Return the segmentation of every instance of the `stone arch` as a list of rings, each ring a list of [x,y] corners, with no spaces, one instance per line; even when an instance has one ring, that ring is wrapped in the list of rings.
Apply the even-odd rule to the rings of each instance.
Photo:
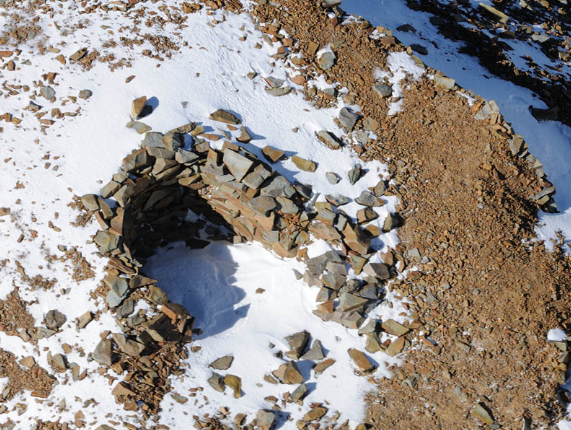
[[[325,321],[334,321],[350,328],[360,328],[367,308],[379,298],[382,285],[397,273],[395,267],[381,263],[367,264],[372,236],[330,203],[319,204],[310,211],[305,208],[311,197],[311,188],[299,183],[292,183],[246,149],[227,140],[219,151],[198,135],[201,127],[191,123],[164,134],[155,132],[146,133],[141,147],[124,158],[121,169],[101,190],[101,195],[84,195],[81,200],[85,209],[93,213],[101,228],[93,238],[101,254],[109,258],[108,272],[98,292],[114,312],[124,333],[113,333],[101,341],[91,356],[97,361],[120,372],[127,371],[127,377],[112,390],[117,402],[132,410],[141,409],[146,416],[157,412],[162,398],[169,389],[167,376],[181,374],[180,360],[187,357],[183,346],[192,340],[194,319],[183,306],[170,302],[155,280],[144,276],[144,259],[152,255],[157,248],[169,242],[183,240],[191,247],[201,247],[207,244],[197,236],[202,224],[185,218],[189,209],[221,228],[212,239],[226,239],[236,243],[256,240],[281,257],[306,259],[307,271],[302,275],[306,283],[322,287],[322,301],[329,303],[314,312]],[[319,257],[307,260],[304,247],[310,242],[310,234],[329,243],[342,252],[331,251]],[[152,317],[133,313],[133,301],[144,300],[158,312]],[[227,124],[231,130],[241,121],[229,112],[217,111],[210,117]],[[365,268],[367,276],[365,283],[347,277],[348,265],[358,274]],[[395,226],[394,217],[389,217],[384,225],[387,231]],[[350,296],[345,306],[342,295]],[[333,301],[341,296],[341,306]],[[193,135],[192,148],[187,144]]]

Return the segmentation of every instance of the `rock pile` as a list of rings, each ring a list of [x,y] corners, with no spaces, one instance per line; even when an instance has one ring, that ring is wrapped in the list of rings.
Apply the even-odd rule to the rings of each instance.
[[[141,409],[145,412],[156,412],[161,398],[168,390],[168,375],[178,372],[179,358],[185,358],[184,345],[192,340],[193,317],[181,306],[170,302],[155,280],[143,276],[144,259],[169,242],[184,240],[189,247],[200,248],[209,244],[197,235],[206,222],[190,222],[185,219],[189,209],[222,228],[232,233],[211,235],[211,239],[227,239],[234,243],[257,241],[280,256],[305,260],[308,268],[301,276],[311,286],[320,286],[316,314],[325,321],[333,321],[353,329],[361,328],[367,312],[382,298],[382,286],[396,274],[393,257],[386,263],[366,263],[376,251],[371,248],[371,239],[382,232],[377,229],[363,229],[338,207],[348,202],[345,196],[329,197],[329,201],[307,205],[312,196],[312,187],[289,181],[245,148],[229,141],[224,142],[221,150],[213,149],[203,135],[203,128],[191,123],[165,133],[146,131],[141,147],[124,158],[121,169],[101,190],[100,195],[84,195],[81,199],[82,206],[92,213],[101,228],[93,238],[101,254],[109,258],[108,272],[99,291],[115,314],[124,333],[105,333],[91,357],[105,366],[128,372],[128,377],[114,388],[115,399],[129,409]],[[391,342],[380,343],[379,338],[383,325],[376,323],[368,326],[362,334],[368,336],[367,351],[374,352],[387,349]],[[341,249],[341,253],[330,251],[318,257],[308,258],[306,248],[313,236]],[[366,210],[381,204],[379,198],[386,188],[382,180],[373,192],[366,192],[357,200]],[[210,118],[228,125],[229,130],[237,130],[241,121],[229,111],[217,110]],[[141,298],[160,311],[152,318],[134,310],[134,303]],[[299,169],[315,171],[315,162],[297,157]],[[219,375],[209,383],[223,389],[231,383]],[[133,103],[133,114],[136,118],[144,108],[143,97]],[[285,155],[270,149],[264,151],[272,162]],[[356,274],[365,274],[364,281],[347,278],[351,267]],[[385,223],[385,232],[396,226],[395,217],[390,216]],[[307,354],[318,356],[322,347],[317,343]],[[361,175],[360,166],[350,173],[355,183]],[[374,218],[366,213],[359,219],[364,222]],[[241,396],[238,385],[232,383],[236,396]],[[298,355],[304,352],[304,343]],[[192,148],[187,142],[192,139]]]

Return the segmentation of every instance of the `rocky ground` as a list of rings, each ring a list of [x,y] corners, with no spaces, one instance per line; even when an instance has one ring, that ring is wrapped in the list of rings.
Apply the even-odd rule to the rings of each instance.
[[[44,251],[46,263],[64,264],[75,282],[93,279],[97,286],[90,294],[102,307],[84,312],[73,322],[78,331],[111,317],[119,328],[98,333],[92,350],[64,343],[61,352],[44,350],[43,368],[32,355],[18,359],[12,352],[0,350],[0,378],[8,378],[1,398],[8,402],[23,392],[49,402],[55,386],[78,383],[96,373],[109,383],[114,401],[135,417],[138,424],[113,417],[96,428],[188,428],[159,422],[169,395],[178,404],[210,404],[200,385],[186,393],[173,392],[172,380],[185,377],[185,360],[202,349],[191,341],[201,333],[200,324],[182,305],[171,302],[156,280],[146,276],[145,261],[168,243],[183,240],[191,249],[202,249],[213,240],[259,243],[282,258],[294,258],[303,263],[295,277],[318,291],[316,304],[310,304],[315,317],[361,335],[363,346],[349,348],[341,355],[303,329],[282,339],[284,348],[273,355],[283,363],[264,376],[264,383],[281,387],[255,415],[219,404],[217,413],[193,414],[194,428],[385,428],[550,428],[563,419],[569,399],[564,388],[569,357],[566,335],[547,338],[554,327],[567,331],[571,269],[563,235],[546,244],[535,237],[539,211],[556,212],[555,188],[523,139],[502,116],[494,101],[485,101],[421,61],[422,46],[403,46],[389,30],[346,15],[337,1],[315,3],[296,0],[248,3],[216,1],[159,6],[160,12],[145,13],[144,2],[81,3],[78,15],[120,12],[134,26],[120,38],[123,56],[106,54],[85,46],[66,57],[43,41],[38,44],[61,64],[78,64],[78,73],[88,73],[99,61],[114,69],[128,68],[134,56],[143,55],[160,63],[188,47],[186,43],[153,32],[167,21],[183,31],[187,14],[217,14],[210,24],[214,29],[227,14],[249,14],[264,38],[255,46],[269,45],[276,51],[267,61],[285,65],[288,80],[264,76],[264,91],[278,101],[299,93],[315,108],[328,109],[344,103],[335,120],[340,132],[322,128],[314,133],[321,152],[293,153],[269,145],[255,146],[256,130],[242,123],[240,106],[230,106],[160,134],[148,125],[158,105],[151,97],[133,99],[128,129],[141,135],[142,145],[123,157],[122,168],[101,183],[100,193],[77,196],[70,204],[76,229],[97,225],[92,241],[105,265],[105,273],[96,272],[77,247],[60,247],[61,258]],[[568,61],[566,8],[546,4],[512,8],[502,4],[474,9],[461,1],[459,5],[411,4],[437,15],[440,32],[468,41],[467,51],[477,55],[493,72],[536,91],[551,109],[533,111],[535,118],[566,120],[569,98],[564,66]],[[45,134],[61,120],[78,115],[94,93],[86,88],[61,101],[54,88],[59,74],[47,71],[41,79],[22,84],[4,83],[5,99],[31,92],[27,118],[8,111],[1,117],[13,127],[34,117]],[[551,38],[531,38],[563,63],[561,70],[521,70],[502,57],[501,42],[483,37],[492,28],[504,37],[511,31],[501,9],[523,22],[532,7],[540,7]],[[313,378],[337,368],[345,359],[359,378],[368,378],[376,387],[366,396],[367,414],[362,423],[349,422],[326,402],[313,400],[304,363],[311,363]],[[20,298],[17,287],[0,302],[0,327],[5,334],[34,345],[66,330],[66,310],[57,306],[47,312],[40,324],[26,309],[33,304]],[[35,13],[58,13],[49,3],[4,4],[1,10],[14,24],[3,36],[2,74],[18,72],[21,43],[41,37]],[[210,378],[198,383],[239,399],[243,396],[243,376],[234,373],[232,353],[209,362]],[[30,275],[14,254],[2,262],[7,275],[31,291],[52,290],[59,280]],[[354,193],[332,193],[318,197],[315,187],[287,179],[279,168],[286,161],[306,178],[322,174],[334,191],[342,179]],[[347,156],[348,149],[362,161],[343,173],[319,170],[328,163],[317,154]],[[15,205],[0,208],[21,242],[39,234],[18,217]],[[92,425],[80,409],[71,421],[39,420],[35,428],[80,428]],[[71,353],[91,357],[87,369],[70,360]],[[379,161],[387,164],[387,174],[374,174],[366,169]],[[308,250],[314,242],[326,243],[330,250],[317,255]],[[1,428],[25,428],[11,414]],[[44,166],[57,172],[57,159],[47,152]],[[28,405],[20,401],[0,413],[25,411]],[[63,20],[70,34],[84,24]],[[199,222],[186,219],[188,209],[203,216]],[[291,418],[291,404],[301,405],[299,419]],[[45,228],[58,230],[58,212]],[[474,32],[457,25],[466,20],[475,24]],[[24,172],[13,189],[25,189]],[[112,29],[103,47],[114,47]],[[531,35],[522,26],[512,37]],[[377,368],[390,370],[392,377],[375,373]],[[390,245],[396,228],[401,243]],[[58,103],[49,113],[44,103]],[[484,42],[492,49],[476,50]],[[217,129],[202,126],[211,120]]]

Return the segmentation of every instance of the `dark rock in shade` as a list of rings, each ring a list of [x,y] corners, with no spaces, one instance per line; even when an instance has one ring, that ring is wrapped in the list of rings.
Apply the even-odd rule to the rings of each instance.
[[[428,53],[428,52],[427,48],[421,45],[417,44],[411,44],[410,47],[412,50],[422,55],[427,55]]]

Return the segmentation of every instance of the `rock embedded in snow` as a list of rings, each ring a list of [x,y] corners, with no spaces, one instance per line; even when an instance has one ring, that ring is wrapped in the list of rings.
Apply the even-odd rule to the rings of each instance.
[[[139,118],[143,112],[144,109],[147,101],[147,97],[145,96],[141,96],[141,97],[134,99],[131,104],[131,117],[135,120]]]
[[[351,184],[352,185],[353,185],[363,176],[363,172],[362,168],[360,164],[356,164],[355,167],[348,172],[348,178]]]
[[[67,320],[66,316],[59,311],[54,309],[47,312],[45,319],[46,325],[49,329],[53,330],[57,330],[62,327]]]
[[[47,86],[40,88],[40,93],[45,99],[50,101],[51,100],[55,97],[56,92],[55,91],[52,87],[48,86]]]
[[[348,350],[349,357],[350,356],[354,363],[361,372],[366,373],[372,371],[375,367],[369,360],[365,354],[357,349],[352,348]]]
[[[363,206],[372,207],[379,207],[383,205],[381,203],[374,194],[369,191],[364,190],[366,191],[362,191],[361,195],[354,200],[359,204]]]
[[[276,420],[275,413],[272,411],[261,409],[256,413],[256,420],[257,426],[262,430],[271,430]]]
[[[238,398],[242,397],[242,391],[241,389],[242,385],[241,378],[237,376],[233,375],[226,375],[223,380],[224,384],[233,390],[235,399],[236,398]]]
[[[316,374],[320,374],[333,365],[337,361],[334,359],[330,358],[316,364],[313,368]]]
[[[292,156],[291,161],[301,170],[308,172],[315,172],[317,166],[315,162],[296,156]]]
[[[317,134],[318,138],[328,147],[331,149],[338,149],[342,147],[341,143],[337,137],[331,133],[327,131],[319,131]]]
[[[262,152],[267,159],[272,163],[274,163],[281,159],[284,156],[285,152],[271,147],[269,146],[265,146],[262,150]]]
[[[313,343],[311,347],[305,354],[301,356],[301,359],[304,360],[317,361],[323,359],[325,356],[323,352],[322,346],[320,341],[316,339]]]
[[[246,128],[242,126],[240,129],[241,134],[235,139],[239,142],[244,143],[249,143],[252,139],[252,137]]]
[[[328,182],[334,185],[338,183],[342,179],[336,173],[332,172],[327,172],[326,175]]]
[[[99,363],[104,365],[111,366],[112,364],[112,356],[113,358],[112,349],[112,340],[101,340],[97,345],[93,353],[92,354],[92,358]]]
[[[319,56],[318,60],[318,64],[320,68],[324,70],[328,70],[332,68],[334,65],[336,61],[336,56],[334,52],[332,51],[325,51]]]
[[[291,402],[297,402],[303,399],[303,398],[307,393],[308,389],[306,385],[307,384],[300,384],[290,395],[288,401]]]
[[[87,100],[86,99],[90,98],[93,94],[94,93],[90,90],[86,89],[79,91],[79,98],[83,99]]]
[[[211,377],[208,380],[208,382],[212,388],[219,392],[224,392],[225,388],[224,379],[221,375],[217,373],[213,373]]]
[[[301,374],[295,362],[291,361],[281,365],[278,369],[272,372],[273,375],[280,380],[283,384],[300,384],[304,382],[303,376]]]
[[[284,96],[288,94],[292,91],[292,88],[288,86],[284,86],[286,87],[273,87],[265,88],[265,91],[269,94],[275,97],[279,97]]]
[[[218,110],[210,114],[209,118],[216,121],[236,125],[241,124],[241,120],[231,113],[222,109],[218,109]]]
[[[352,131],[359,117],[359,116],[349,110],[349,109],[345,107],[340,110],[340,112],[338,118],[340,123],[350,131]]]
[[[303,421],[309,422],[317,420],[321,418],[327,413],[327,409],[324,407],[318,406],[305,413],[303,417]]]
[[[310,334],[306,330],[296,333],[286,337],[286,340],[290,346],[290,350],[285,353],[286,356],[294,360],[298,360],[303,353],[308,342],[310,338]]]
[[[340,206],[348,204],[350,201],[350,199],[344,196],[340,195],[335,196],[331,195],[326,195],[325,197],[328,202],[335,206]]]
[[[234,359],[235,358],[231,355],[227,355],[216,360],[209,365],[209,367],[210,367],[217,370],[226,370],[230,368]]]
[[[391,86],[387,84],[374,84],[372,88],[377,94],[384,98],[390,97],[391,96],[393,91]]]

